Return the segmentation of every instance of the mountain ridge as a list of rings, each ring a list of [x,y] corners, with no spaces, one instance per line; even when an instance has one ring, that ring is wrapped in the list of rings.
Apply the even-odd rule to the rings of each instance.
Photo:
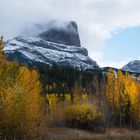
[[[79,69],[99,69],[99,67],[96,62],[89,57],[87,49],[81,47],[80,36],[79,38],[78,28],[77,24],[72,21],[59,27],[55,25],[58,23],[54,23],[54,25],[51,24],[51,28],[50,26],[49,29],[43,30],[37,34],[28,36],[29,35],[24,35],[18,36],[12,39],[7,41],[5,45],[4,52],[8,55],[8,59],[11,60],[17,60],[21,63],[25,64],[26,63],[31,63],[38,62],[50,65],[54,65],[67,66]],[[46,27],[42,27],[43,29],[48,28]]]

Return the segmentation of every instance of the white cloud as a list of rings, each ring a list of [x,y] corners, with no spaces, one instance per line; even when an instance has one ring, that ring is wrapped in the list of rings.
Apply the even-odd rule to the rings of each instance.
[[[86,47],[89,51],[89,55],[96,60],[105,65],[112,65],[118,65],[114,62],[110,62],[108,63],[104,62],[104,54],[102,54],[102,49],[105,45],[105,40],[109,38],[117,29],[140,25],[140,10],[139,6],[140,4],[140,0],[0,0],[0,34],[4,34],[5,38],[10,38],[14,36],[20,32],[22,28],[32,23],[45,22],[52,19],[63,20],[75,20],[79,26],[79,30],[83,47]],[[124,63],[120,62],[119,61],[118,66]]]

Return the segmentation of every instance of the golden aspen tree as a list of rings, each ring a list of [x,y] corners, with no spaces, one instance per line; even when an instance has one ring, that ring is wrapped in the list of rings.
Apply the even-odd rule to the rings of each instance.
[[[137,89],[138,95],[137,99],[138,103],[137,109],[138,113],[137,115],[138,119],[138,125],[140,122],[140,85],[138,81],[137,85]]]
[[[7,133],[5,130],[6,127],[8,127],[8,123],[7,123],[8,121],[5,116],[5,104],[4,104],[6,97],[7,97],[11,96],[9,94],[10,89],[11,91],[11,87],[13,87],[13,83],[15,82],[16,77],[18,74],[18,69],[19,71],[18,67],[19,68],[17,64],[13,62],[13,63],[6,61],[6,57],[3,51],[4,47],[4,43],[3,38],[2,36],[0,39],[0,131],[3,135],[6,132]]]
[[[0,60],[1,62],[6,60],[6,57],[3,50],[4,50],[4,44],[3,37],[0,37]]]
[[[34,136],[35,135],[38,133],[38,126],[40,126],[43,113],[43,101],[40,95],[39,96],[40,93],[41,85],[38,79],[38,75],[36,71],[35,70],[29,71],[29,69],[25,67],[21,67],[13,82],[13,84],[8,87],[5,93],[5,96],[3,100],[4,112],[5,123],[6,127],[5,128],[4,133],[7,133],[7,135],[15,136],[26,135]],[[9,80],[12,80],[12,78],[10,78],[9,76]],[[12,74],[11,74],[11,77],[14,75]]]
[[[41,123],[43,108],[42,109],[43,104],[43,100],[41,96],[40,97],[41,85],[39,79],[39,77],[36,71],[34,70],[28,71],[30,70],[26,67],[21,67],[19,76],[20,78],[19,83],[19,87],[22,87],[21,92],[22,90],[23,101],[24,99],[25,105],[26,113],[25,132],[31,134],[36,134],[37,128],[37,126]]]
[[[132,120],[129,121],[134,121],[134,120],[138,121],[139,116],[138,118],[140,112],[139,111],[140,104],[139,101],[139,82],[138,82],[133,78],[129,76],[127,76],[125,83],[125,91],[127,95],[128,98],[129,96],[129,99],[128,99],[130,103],[129,109],[130,113],[129,111]]]
[[[119,119],[120,127],[122,127],[124,122],[125,115],[125,111],[124,108],[125,110],[124,105],[124,96],[125,98],[124,93],[125,88],[124,83],[124,79],[125,79],[124,75],[120,69],[117,74],[117,79],[118,93],[118,107],[119,105],[118,109],[119,113],[119,118],[118,116]]]
[[[109,118],[108,122],[111,122],[108,124],[112,125],[113,125],[113,124],[115,117],[116,112],[115,111],[115,75],[114,70],[110,68],[107,74],[107,82],[106,95],[107,99],[108,111],[109,115],[108,113],[108,120]]]
[[[35,70],[30,70],[26,67],[21,67],[15,62],[10,62],[6,61],[6,58],[3,52],[4,44],[3,39],[1,36],[0,43],[0,133],[2,133],[2,136],[8,137],[12,137],[24,135],[28,135],[32,136],[37,134],[38,127],[40,126],[42,117],[43,115],[43,101],[41,96],[40,95],[41,88],[41,84],[39,80],[39,76]]]
[[[114,87],[115,79],[115,75],[113,69],[110,68],[107,74],[107,97],[109,101],[109,102],[113,104],[114,96]]]
[[[6,107],[10,107],[8,106],[11,105],[12,101],[8,99],[11,99],[12,92],[11,92],[13,87],[13,83],[15,83],[15,78],[17,75],[18,68],[16,64],[12,64],[7,62],[5,63],[1,63],[0,66],[0,86],[1,84],[0,89],[0,115],[1,113],[0,118],[1,116],[0,121],[0,130],[2,133],[2,135],[6,135],[6,134],[8,135],[10,129],[9,128],[10,124],[10,120],[8,118],[6,111]],[[7,103],[8,102],[5,100],[11,101]],[[5,104],[6,102],[7,104],[7,105]],[[9,111],[9,113],[8,116],[10,113]]]
[[[129,88],[129,95],[131,103],[131,108],[130,109],[131,113],[131,117],[132,117],[134,121],[137,120],[137,117],[139,113],[138,110],[139,106],[140,108],[139,103],[138,97],[139,95],[138,90],[136,82],[132,80],[131,86]]]

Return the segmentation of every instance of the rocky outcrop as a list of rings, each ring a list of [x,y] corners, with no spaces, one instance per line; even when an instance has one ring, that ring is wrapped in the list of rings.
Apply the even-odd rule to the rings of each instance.
[[[72,46],[70,45],[81,47],[80,40],[78,32],[78,28],[76,23],[72,21],[73,22],[68,23],[65,27],[51,27],[49,30],[39,34],[40,37],[45,40],[56,43],[67,45]]]

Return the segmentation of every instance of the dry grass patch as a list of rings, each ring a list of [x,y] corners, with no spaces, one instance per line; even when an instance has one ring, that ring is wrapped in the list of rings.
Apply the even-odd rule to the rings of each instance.
[[[103,134],[96,133],[85,131],[80,130],[76,129],[62,128],[53,128],[51,129],[52,128],[48,129],[48,136],[47,140],[140,140],[140,131],[133,131],[126,129],[113,129],[107,130],[104,134],[102,133]]]

